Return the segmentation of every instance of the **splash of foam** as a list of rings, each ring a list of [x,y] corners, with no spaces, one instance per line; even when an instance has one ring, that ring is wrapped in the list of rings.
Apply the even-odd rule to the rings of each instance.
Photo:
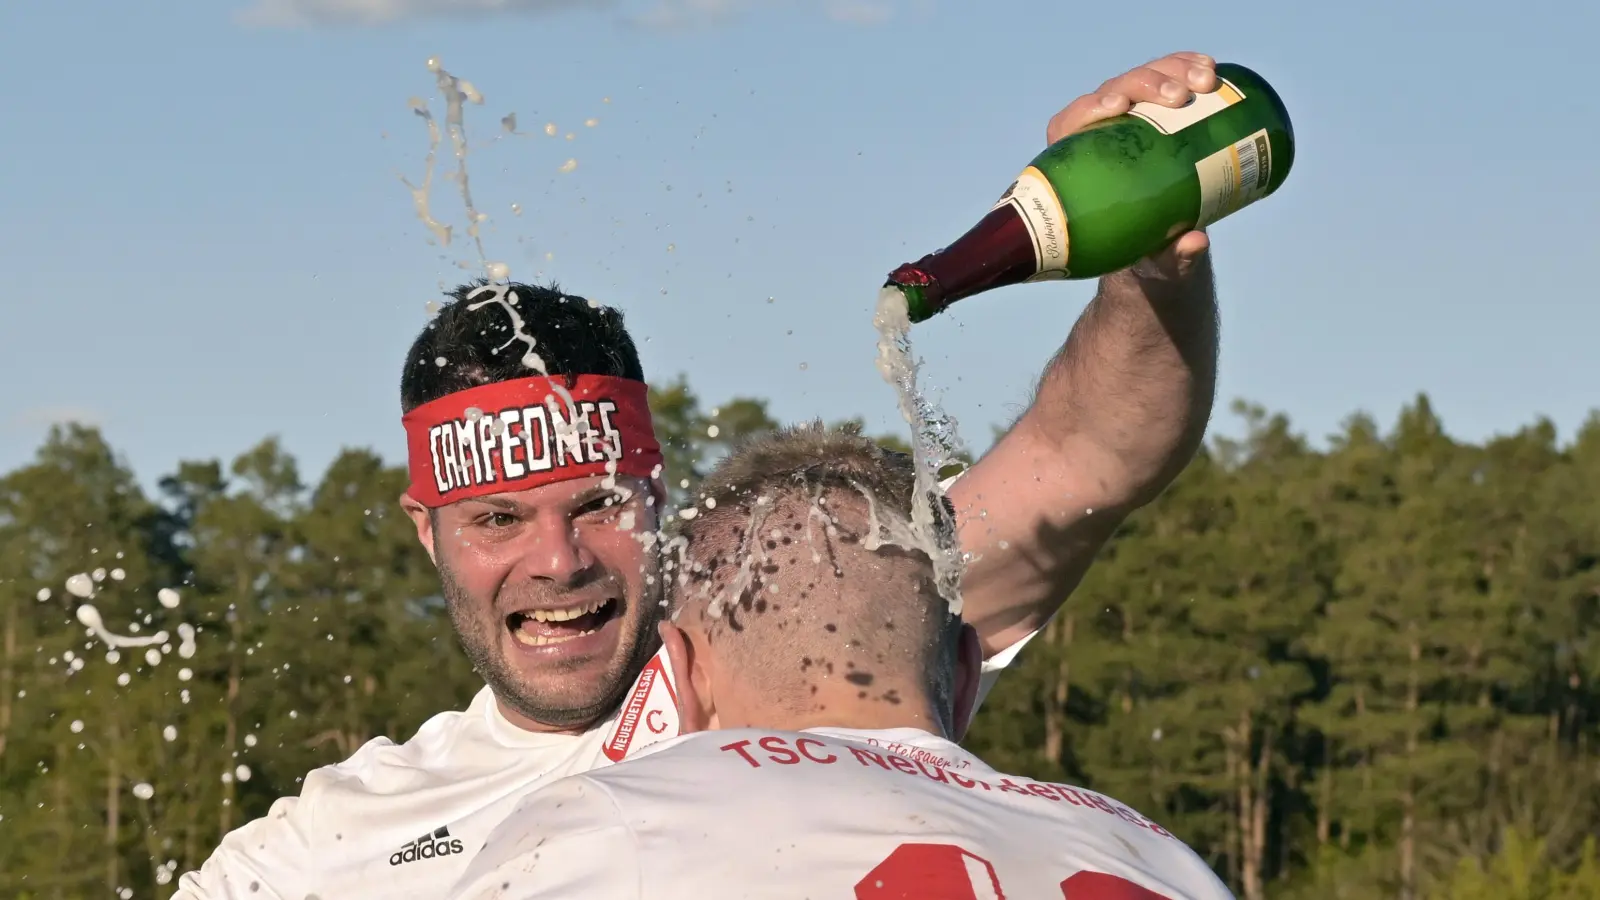
[[[498,305],[508,316],[512,324],[512,336],[495,350],[496,352],[507,349],[514,343],[520,342],[526,347],[521,362],[542,376],[548,376],[548,372],[540,355],[535,351],[536,339],[526,332],[526,325],[517,308],[519,300],[515,291],[505,284],[486,284],[478,287],[467,295],[468,311],[474,311],[491,304]],[[569,394],[566,399],[570,405],[571,399]]]
[[[706,606],[706,614],[713,619],[721,616],[726,609],[737,604],[739,600],[755,581],[757,571],[766,563],[767,559],[761,535],[761,529],[772,510],[771,502],[763,503],[759,499],[749,519],[736,556],[741,561],[734,578],[726,590],[710,598]],[[686,583],[688,576],[687,572],[680,575],[680,584]],[[712,582],[708,580],[706,591]]]
[[[408,104],[413,113],[425,121],[428,133],[429,147],[424,163],[424,174],[420,185],[415,185],[402,175],[400,179],[410,191],[417,217],[438,241],[441,247],[449,247],[452,237],[452,227],[435,219],[431,209],[431,192],[438,148],[442,139],[438,125],[425,101],[417,97],[412,97]]]
[[[927,400],[916,385],[921,363],[912,356],[909,334],[911,324],[904,295],[897,287],[889,286],[880,290],[873,322],[879,334],[877,364],[881,376],[895,390],[901,416],[910,427],[915,471],[915,494],[908,538],[932,559],[937,587],[955,615],[961,614],[960,580],[966,564],[955,538],[955,520],[946,507],[938,473],[945,466],[956,461],[963,448],[955,419]]]
[[[457,167],[446,177],[454,183],[463,203],[467,221],[466,234],[472,241],[478,263],[490,281],[506,281],[509,275],[509,268],[505,263],[489,261],[482,239],[482,225],[490,217],[478,209],[473,197],[468,159],[470,148],[465,125],[465,108],[467,104],[483,106],[484,97],[471,82],[454,75],[444,68],[437,56],[427,60],[427,66],[445,103],[443,130],[424,99],[413,97],[407,102],[414,114],[424,121],[428,136],[428,150],[424,160],[424,173],[420,186],[401,176],[401,180],[410,192],[417,217],[434,236],[441,247],[449,247],[453,236],[452,227],[437,220],[433,215],[431,195],[438,152],[447,135]],[[517,134],[515,112],[501,119],[502,131],[507,134]],[[466,263],[457,263],[464,268],[471,268]]]
[[[913,551],[921,549],[922,539],[911,521],[891,512],[887,514],[879,508],[876,497],[870,489],[852,480],[852,486],[865,499],[868,509],[868,533],[863,540],[863,548],[871,552],[886,546],[894,546]]]
[[[463,200],[468,220],[467,235],[473,239],[481,262],[487,262],[481,238],[480,224],[488,217],[477,210],[472,198],[467,160],[469,149],[464,126],[464,106],[466,102],[482,106],[484,98],[471,83],[449,73],[435,56],[427,61],[427,68],[435,75],[438,88],[446,103],[446,129],[450,137],[457,166],[454,180]]]
[[[189,659],[194,657],[197,649],[195,640],[196,632],[195,628],[187,623],[179,623],[176,629],[180,638],[178,653],[181,658]],[[182,671],[190,671],[186,669]]]
[[[165,631],[160,631],[148,636],[136,636],[116,634],[107,629],[100,613],[96,607],[87,603],[79,606],[76,611],[76,617],[91,633],[109,648],[136,648],[164,644],[169,640],[169,634]]]

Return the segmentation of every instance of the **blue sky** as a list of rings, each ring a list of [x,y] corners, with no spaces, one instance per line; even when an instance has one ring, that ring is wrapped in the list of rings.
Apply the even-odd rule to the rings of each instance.
[[[557,277],[567,289],[625,308],[654,380],[684,372],[710,404],[740,393],[767,396],[781,418],[863,415],[880,428],[896,427],[891,393],[874,372],[870,305],[885,272],[961,234],[1041,146],[1048,117],[1105,78],[1172,49],[1195,49],[1252,66],[1276,85],[1295,119],[1299,157],[1283,191],[1213,229],[1225,319],[1221,395],[1258,401],[1320,437],[1358,408],[1388,422],[1417,390],[1429,391],[1452,433],[1474,440],[1549,415],[1567,436],[1598,401],[1600,313],[1594,289],[1600,183],[1592,37],[1600,20],[1591,4],[1272,4],[1251,6],[855,0],[640,0],[181,0],[144,4],[67,1],[0,5],[0,52],[8,82],[0,173],[0,373],[0,470],[26,461],[51,421],[76,416],[98,422],[148,483],[181,458],[229,457],[277,433],[315,478],[340,446],[369,446],[398,461],[403,445],[395,393],[401,358],[439,288],[465,274],[426,240],[398,176],[419,177],[426,140],[406,100],[437,97],[424,61],[434,54],[488,97],[469,117],[475,194],[490,220],[487,246],[518,278]],[[976,446],[1010,416],[1092,292],[1091,283],[1017,287],[965,302],[915,334],[929,376]],[[488,143],[511,111],[527,135]],[[461,228],[460,202],[438,191],[439,209]]]

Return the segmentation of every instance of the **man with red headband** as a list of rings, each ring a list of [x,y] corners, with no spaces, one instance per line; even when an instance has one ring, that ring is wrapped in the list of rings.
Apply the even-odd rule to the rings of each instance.
[[[659,445],[651,429],[639,356],[617,312],[549,288],[486,284],[461,289],[413,343],[400,381],[412,484],[402,501],[437,567],[458,640],[488,685],[464,711],[435,715],[404,745],[375,738],[346,761],[308,774],[299,797],[280,799],[266,816],[229,834],[199,872],[184,875],[177,898],[287,900],[441,896],[519,798],[541,783],[623,759],[678,732],[668,666],[655,635],[664,579],[673,573],[657,537],[662,500]],[[1217,330],[1207,237],[1192,231],[1134,268],[1108,276],[1041,379],[1034,402],[1003,439],[949,489],[962,549],[976,555],[962,577],[963,616],[980,636],[985,682],[991,682],[1070,594],[1115,526],[1177,476],[1200,443],[1213,399]],[[1217,86],[1210,58],[1186,52],[1162,58],[1110,80],[1051,119],[1050,142],[1144,102],[1176,107]]]
[[[700,512],[671,529],[688,576],[667,581],[668,615],[660,627],[680,713],[680,735],[616,765],[560,779],[529,793],[493,831],[448,897],[452,900],[702,900],[706,898],[857,898],[861,900],[973,900],[991,898],[1078,900],[1234,900],[1204,860],[1161,825],[1102,793],[1000,773],[957,745],[977,693],[978,639],[939,592],[931,557],[899,545],[921,505],[912,460],[858,435],[801,425],[749,440],[718,461],[699,487]]]

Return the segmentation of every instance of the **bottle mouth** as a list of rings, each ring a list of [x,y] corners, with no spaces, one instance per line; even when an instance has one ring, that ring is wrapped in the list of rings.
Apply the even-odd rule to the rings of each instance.
[[[936,281],[930,274],[910,263],[906,263],[894,270],[889,276],[884,286],[897,288],[905,299],[908,318],[914,324],[927,320],[939,312],[942,307],[937,303],[943,294]]]
[[[886,286],[891,285],[906,287],[925,287],[933,284],[934,280],[926,271],[910,263],[904,263],[889,274]]]

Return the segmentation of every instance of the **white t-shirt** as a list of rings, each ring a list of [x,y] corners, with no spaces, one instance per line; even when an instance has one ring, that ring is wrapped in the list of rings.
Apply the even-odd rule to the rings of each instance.
[[[750,729],[704,732],[660,744],[624,764],[564,779],[528,795],[493,833],[450,895],[453,900],[566,900],[577,896],[614,900],[732,900],[736,898],[898,900],[1232,900],[1232,894],[1197,854],[1156,823],[1108,797],[1079,788],[1001,775],[951,742],[914,728],[874,731],[818,728],[799,733]]]
[[[677,736],[678,720],[667,658],[663,650],[647,666],[615,715],[582,735],[532,734],[504,719],[489,689],[484,687],[465,711],[443,713],[428,720],[408,742],[397,745],[383,737],[370,741],[342,763],[314,770],[305,778],[299,797],[280,798],[265,816],[230,832],[200,870],[183,875],[174,900],[345,900],[443,897],[492,830],[532,788],[562,777],[591,770],[637,754],[643,748]],[[979,701],[1029,640],[1032,634],[985,663]]]

